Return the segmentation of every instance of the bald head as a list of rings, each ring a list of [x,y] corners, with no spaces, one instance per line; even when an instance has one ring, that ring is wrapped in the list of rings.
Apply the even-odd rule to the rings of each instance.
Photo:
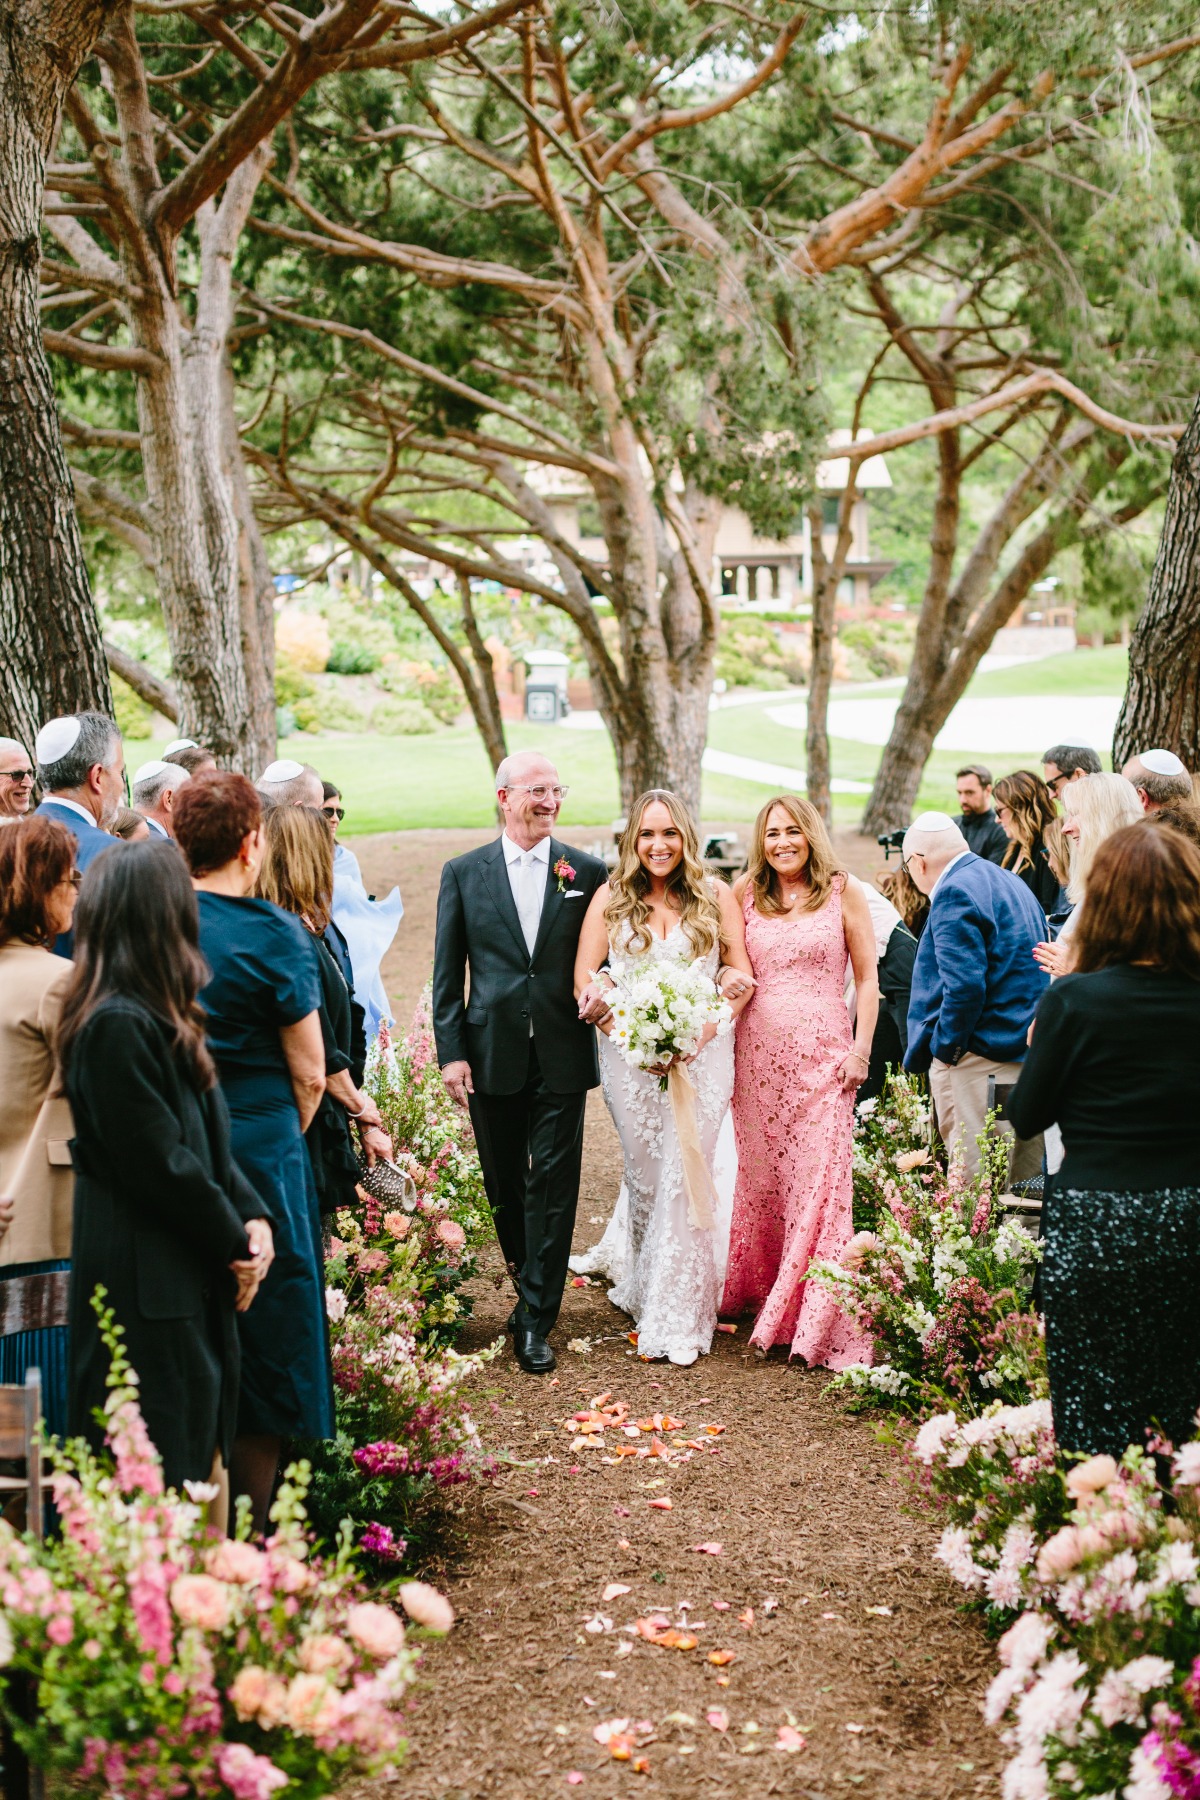
[[[566,790],[560,786],[556,766],[540,752],[526,751],[513,754],[503,760],[496,772],[495,780],[498,804],[504,818],[506,834],[525,850],[531,848],[552,832]]]
[[[910,876],[919,891],[928,896],[949,863],[956,857],[970,848],[959,828],[947,814],[936,812],[928,812],[919,816],[906,832],[903,843],[903,860]]]

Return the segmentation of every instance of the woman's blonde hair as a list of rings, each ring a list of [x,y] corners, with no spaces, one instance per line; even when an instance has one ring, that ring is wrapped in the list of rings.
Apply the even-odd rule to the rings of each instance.
[[[1016,872],[1035,865],[1039,848],[1044,844],[1046,831],[1056,816],[1054,800],[1046,783],[1032,771],[1019,770],[997,781],[993,790],[994,801],[1008,809],[1012,816],[1012,829],[1015,834],[1006,847],[1002,866]]]
[[[1115,832],[1143,820],[1143,809],[1135,788],[1120,775],[1100,771],[1063,784],[1062,798],[1066,814],[1079,820],[1079,836],[1072,843],[1070,863],[1071,869],[1068,897],[1077,904],[1084,899],[1088,874],[1099,846]]]
[[[1070,879],[1071,861],[1071,851],[1070,840],[1066,838],[1062,830],[1062,818],[1056,816],[1046,828],[1043,841],[1046,859],[1052,873],[1062,889],[1066,889]]]
[[[681,924],[696,958],[703,957],[721,941],[721,916],[713,885],[704,869],[696,825],[685,803],[670,790],[652,789],[639,796],[632,806],[619,843],[617,864],[609,878],[609,895],[603,916],[613,941],[622,927],[628,927],[628,946],[638,950],[648,949],[652,933],[649,925],[650,909],[646,900],[651,880],[638,855],[638,839],[645,810],[652,802],[662,803],[682,838],[682,858],[667,880],[667,897],[677,906]]]
[[[314,935],[323,936],[331,917],[333,878],[333,850],[328,827],[321,812],[316,808],[283,806],[267,808],[263,824],[265,851],[255,890],[256,894],[307,920]]]
[[[800,910],[805,913],[819,911],[829,898],[835,874],[844,873],[839,865],[825,824],[815,807],[804,798],[782,792],[768,800],[757,816],[753,827],[747,869],[755,910],[766,916],[777,915],[789,910],[784,903],[778,875],[766,858],[765,837],[769,816],[774,808],[781,807],[804,833],[808,846],[807,876],[809,892]]]

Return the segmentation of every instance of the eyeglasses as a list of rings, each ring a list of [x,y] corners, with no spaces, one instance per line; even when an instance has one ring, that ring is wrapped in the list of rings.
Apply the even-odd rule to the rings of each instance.
[[[328,819],[344,820],[345,814],[345,808],[329,805],[321,807],[322,814]]]
[[[1064,784],[1069,781],[1070,777],[1066,774],[1060,773],[1053,778],[1046,781],[1046,785],[1050,792],[1056,799],[1060,797],[1060,787]]]
[[[516,783],[507,785],[507,792],[526,791],[534,802],[543,802],[549,797],[560,803],[566,797],[570,790],[567,786],[532,785]]]
[[[915,850],[907,856],[901,856],[900,867],[905,873],[909,873],[909,865],[913,858],[918,856],[925,861],[925,853]]]
[[[14,785],[26,782],[32,783],[34,778],[34,771],[30,768],[25,768],[9,771],[4,771],[0,773]]]
[[[76,888],[80,886],[83,878],[81,872],[77,870],[73,870],[64,878],[64,883],[71,885]]]

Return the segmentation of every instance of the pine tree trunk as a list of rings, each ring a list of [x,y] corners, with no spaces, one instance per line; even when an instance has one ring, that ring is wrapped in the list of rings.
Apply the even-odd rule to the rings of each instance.
[[[109,674],[89,584],[37,309],[40,236],[46,160],[64,93],[101,27],[106,6],[99,0],[72,5],[0,0],[0,644],[0,731],[31,747],[38,726],[51,716],[84,708],[112,711]]]
[[[1200,400],[1174,457],[1162,534],[1144,610],[1136,626],[1130,648],[1128,685],[1114,734],[1113,763],[1117,769],[1131,756],[1149,748],[1166,748],[1178,755],[1192,772],[1200,769]]]
[[[222,428],[225,474],[230,486],[238,528],[238,573],[242,652],[247,693],[248,731],[256,773],[274,760],[277,744],[274,675],[275,594],[273,576],[261,530],[253,506],[235,411],[233,373],[226,355],[222,370]]]

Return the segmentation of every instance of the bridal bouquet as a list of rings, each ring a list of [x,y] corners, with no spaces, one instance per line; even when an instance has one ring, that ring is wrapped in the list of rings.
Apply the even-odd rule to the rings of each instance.
[[[698,965],[666,960],[647,963],[623,976],[617,985],[612,1009],[614,1022],[611,1036],[626,1061],[637,1068],[649,1069],[673,1057],[688,1058],[698,1051],[705,1025],[714,1024],[721,1036],[731,1028],[731,1008],[721,997],[715,983]],[[660,1076],[660,1086],[665,1089],[668,1080]]]

